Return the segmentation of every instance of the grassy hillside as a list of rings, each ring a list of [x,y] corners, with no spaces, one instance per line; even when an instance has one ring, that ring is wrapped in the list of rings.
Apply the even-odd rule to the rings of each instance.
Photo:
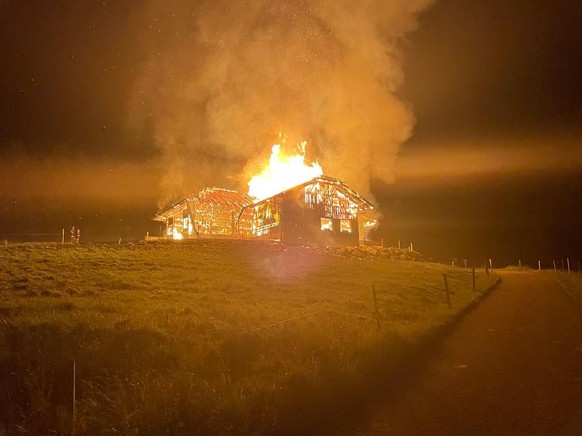
[[[569,274],[566,272],[558,272],[546,271],[545,274],[549,274],[553,276],[560,284],[564,290],[572,299],[575,302],[582,308],[582,274],[577,272],[573,272]]]
[[[315,423],[354,407],[398,372],[422,338],[444,324],[481,294],[471,290],[471,271],[418,261],[395,259],[400,254],[381,250],[338,249],[330,250],[286,246],[261,242],[203,241],[126,246],[108,245],[63,246],[47,244],[0,245],[0,422],[10,431],[67,433],[71,427],[71,360],[76,364],[76,413],[74,424],[78,434],[207,434],[292,432],[314,428]],[[446,272],[452,295],[452,310],[447,307],[442,275]],[[491,282],[491,276],[478,275],[478,291],[483,291]],[[374,306],[372,285],[377,291],[378,313]]]

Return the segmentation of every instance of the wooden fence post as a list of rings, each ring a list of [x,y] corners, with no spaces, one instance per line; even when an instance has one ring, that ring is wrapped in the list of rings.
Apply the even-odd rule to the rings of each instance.
[[[71,360],[72,378],[72,387],[71,408],[72,412],[71,419],[71,435],[75,435],[76,408],[76,365],[75,360]]]
[[[476,291],[476,273],[474,265],[472,268],[472,290],[475,291]]]
[[[449,308],[453,307],[451,305],[450,293],[446,274],[443,274],[444,283],[446,295],[447,303]]]
[[[377,297],[375,285],[372,285],[373,303],[374,301],[375,315],[378,332],[379,333],[381,332],[381,328],[379,311],[378,306]]]

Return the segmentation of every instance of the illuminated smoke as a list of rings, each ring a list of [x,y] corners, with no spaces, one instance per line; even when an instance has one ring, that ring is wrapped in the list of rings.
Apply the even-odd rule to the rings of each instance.
[[[130,107],[132,123],[151,126],[162,153],[161,159],[163,202],[203,187],[216,185],[242,189],[260,162],[266,162],[280,130],[289,136],[288,143],[294,145],[305,139],[328,175],[340,178],[368,196],[372,177],[388,182],[392,181],[394,164],[400,145],[409,138],[414,121],[410,107],[396,95],[403,78],[399,43],[416,25],[416,15],[430,4],[431,0],[297,0],[249,1],[215,0],[196,2],[174,0],[148,2],[139,18],[150,31],[144,41],[144,65]]]

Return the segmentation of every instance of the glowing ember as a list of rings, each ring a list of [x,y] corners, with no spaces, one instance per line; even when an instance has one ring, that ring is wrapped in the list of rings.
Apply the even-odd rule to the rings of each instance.
[[[321,230],[328,230],[332,231],[333,229],[333,222],[331,219],[325,218],[321,218]]]
[[[364,223],[364,227],[369,228],[376,227],[378,223],[378,221],[374,219],[367,221]]]
[[[182,240],[183,238],[183,234],[179,232],[178,231],[175,227],[172,232],[172,238],[175,240]]]
[[[249,188],[249,195],[257,201],[267,198],[317,177],[323,174],[323,170],[319,164],[315,161],[311,166],[304,164],[306,140],[300,144],[300,153],[286,157],[281,157],[280,154],[281,145],[275,144],[272,148],[269,166],[263,170],[260,174],[253,177],[248,184]]]

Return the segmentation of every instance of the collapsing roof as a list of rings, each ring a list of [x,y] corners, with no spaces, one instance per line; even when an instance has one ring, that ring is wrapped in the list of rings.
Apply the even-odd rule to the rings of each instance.
[[[211,236],[234,237],[238,236],[238,228],[241,212],[245,206],[252,204],[252,197],[235,191],[219,188],[207,188],[195,195],[190,196],[159,212],[153,219],[166,223],[166,237],[181,239],[190,237]]]
[[[191,195],[185,198],[165,209],[160,210],[152,220],[157,221],[165,222],[167,218],[179,211],[181,212],[186,204],[198,206],[207,209],[213,207],[239,211],[244,207],[253,203],[253,199],[249,196],[236,191],[220,188],[206,188],[195,195]]]

